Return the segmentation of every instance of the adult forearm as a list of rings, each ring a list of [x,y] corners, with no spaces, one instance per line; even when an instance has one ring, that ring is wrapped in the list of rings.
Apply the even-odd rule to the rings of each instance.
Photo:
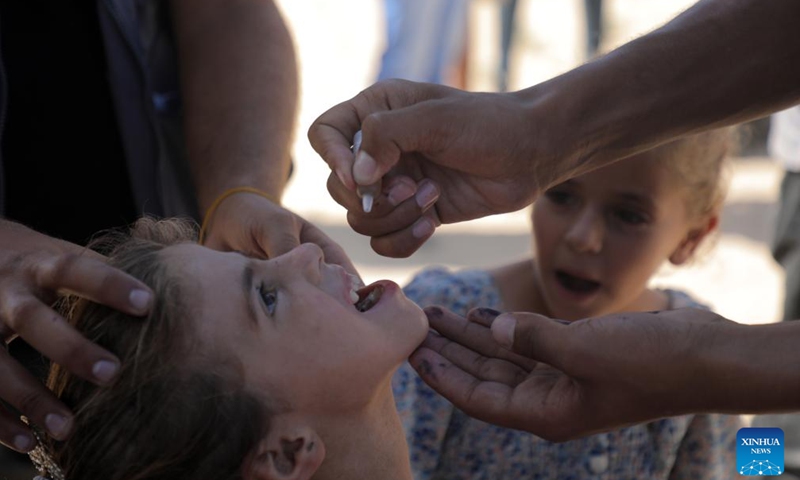
[[[561,179],[598,167],[664,142],[674,137],[757,118],[800,101],[800,35],[796,20],[800,17],[800,3],[795,0],[703,0],[662,27],[627,44],[608,54],[556,78],[518,93],[528,103],[533,130],[537,132],[559,132],[543,141],[558,142],[553,148],[562,160],[559,175]]]
[[[292,38],[275,4],[270,0],[172,0],[177,36],[182,82],[187,150],[201,211],[205,211],[221,192],[234,186],[253,186],[279,198],[287,179],[296,117],[298,89],[297,69]]]
[[[800,410],[800,354],[797,349],[800,344],[800,322],[784,322],[774,324],[750,326],[742,325],[729,325],[718,331],[710,331],[702,337],[706,345],[696,345],[698,361],[692,375],[696,380],[689,398],[689,411],[744,413],[763,413]]]

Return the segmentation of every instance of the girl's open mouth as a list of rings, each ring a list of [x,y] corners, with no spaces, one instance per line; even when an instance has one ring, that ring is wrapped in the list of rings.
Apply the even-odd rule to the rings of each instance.
[[[586,279],[572,275],[560,270],[556,270],[556,278],[560,285],[568,291],[580,294],[592,294],[600,288],[600,283],[592,280]]]
[[[378,303],[384,291],[384,287],[379,284],[373,284],[359,289],[357,292],[359,299],[354,305],[359,312],[365,312],[369,310]]]

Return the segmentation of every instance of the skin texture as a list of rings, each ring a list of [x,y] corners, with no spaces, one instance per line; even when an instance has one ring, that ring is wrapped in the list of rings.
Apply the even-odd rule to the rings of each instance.
[[[548,190],[534,204],[532,218],[535,259],[532,275],[525,275],[541,300],[539,305],[511,305],[516,310],[537,312],[560,319],[574,320],[616,312],[659,310],[667,307],[667,299],[661,294],[647,288],[649,280],[666,259],[679,265],[688,259],[702,240],[717,225],[716,215],[697,219],[690,218],[687,211],[686,191],[681,187],[678,179],[660,163],[666,161],[655,152],[647,152],[571,179]],[[577,292],[566,287],[561,279],[564,274],[598,283],[597,289],[589,292]],[[505,281],[517,284],[517,279]]]
[[[197,334],[201,343],[221,354],[235,358],[242,367],[245,386],[280,406],[263,443],[265,451],[283,453],[282,444],[304,445],[304,449],[284,462],[298,478],[410,478],[407,449],[389,384],[394,371],[423,340],[429,327],[421,309],[403,295],[401,288],[389,281],[376,282],[385,290],[377,303],[370,309],[361,313],[354,307],[350,292],[359,282],[338,265],[324,263],[322,249],[308,243],[272,260],[251,259],[235,252],[219,252],[193,244],[182,244],[166,248],[162,254],[171,272],[188,284],[185,302],[193,307],[190,330]],[[275,464],[262,461],[257,451],[249,479],[269,478]]]
[[[371,237],[374,251],[393,258],[411,255],[432,235],[435,226],[515,210],[530,204],[543,190],[564,180],[653,147],[673,138],[756,118],[800,102],[800,67],[795,60],[800,54],[794,20],[800,12],[800,5],[792,0],[778,0],[767,5],[756,0],[703,0],[659,29],[558,77],[518,92],[506,94],[464,92],[436,85],[397,81],[380,82],[322,114],[307,131],[312,145],[334,172],[328,186],[333,198],[348,209],[348,220],[355,231]],[[383,205],[367,215],[361,209],[355,185],[368,185],[381,181]],[[436,203],[425,203],[415,196],[422,181],[432,181],[437,192]],[[408,182],[404,192],[393,196],[386,179],[403,176]],[[354,133],[361,128],[363,136],[359,160],[349,150]]]
[[[735,323],[708,311],[695,309],[617,314],[571,322],[565,322],[530,313],[505,313],[476,309],[465,318],[432,306],[426,310],[431,327],[440,334],[432,333],[409,360],[425,381],[459,408],[480,420],[533,433],[551,441],[564,441],[654,419],[690,413],[748,413],[797,410],[800,403],[800,388],[796,385],[800,363],[794,344],[800,336],[792,323],[751,326]],[[748,383],[746,391],[740,385]]]
[[[105,350],[88,342],[51,308],[60,291],[69,291],[134,315],[146,314],[152,300],[152,293],[148,287],[132,277],[103,263],[103,257],[76,245],[41,234],[16,223],[0,220],[0,306],[0,333],[5,344],[19,336],[55,362],[60,363],[82,378],[100,384],[109,383],[118,367],[118,359]],[[46,426],[50,434],[57,439],[65,438],[71,425],[71,412],[9,355],[5,349],[0,349],[0,397],[38,424]],[[34,447],[26,426],[4,409],[0,409],[0,442],[21,451]]]
[[[427,330],[427,321],[418,306],[406,299],[398,285],[388,281],[378,282],[385,289],[377,305],[365,312],[356,311],[350,293],[360,283],[340,266],[325,263],[321,249],[314,244],[306,243],[283,255],[270,260],[258,260],[233,252],[220,252],[193,244],[184,244],[166,248],[163,254],[169,267],[180,278],[191,279],[187,302],[196,312],[197,329],[202,340],[236,356],[244,366],[246,382],[268,392],[275,392],[294,409],[323,414],[333,408],[339,411],[361,408],[374,392],[421,342]],[[264,365],[282,365],[282,368],[264,368]]]
[[[297,73],[293,44],[275,3],[270,0],[202,1],[172,0],[172,6],[182,84],[187,152],[199,206],[204,213],[218,196],[231,187],[250,186],[266,192],[274,201],[248,193],[233,194],[220,204],[209,226],[206,245],[222,250],[234,250],[261,257],[275,257],[305,242],[318,243],[325,253],[326,259],[356,273],[341,247],[308,222],[282,207],[279,202],[288,174],[297,103]],[[1,289],[0,330],[6,343],[18,334],[46,356],[93,382],[104,383],[112,380],[118,359],[74,333],[49,306],[64,289],[135,314],[145,314],[150,300],[145,292],[133,295],[141,304],[133,310],[128,301],[131,291],[148,292],[147,288],[126,275],[102,266],[102,258],[79,247],[28,230],[21,226],[4,220],[0,226],[0,269],[5,271]],[[37,424],[46,426],[56,439],[68,436],[72,418],[71,413],[4,351],[0,353],[0,369],[3,379],[0,396]],[[33,448],[33,439],[24,423],[0,410],[0,442],[21,452]],[[96,365],[103,378],[91,372]]]
[[[312,145],[334,171],[328,186],[333,198],[348,209],[348,221],[355,230],[370,237],[374,251],[386,256],[409,256],[431,236],[438,223],[454,222],[522,208],[551,186],[661,144],[673,138],[754,119],[800,102],[800,43],[796,27],[800,1],[702,0],[662,27],[584,65],[536,86],[508,95],[450,91],[438,86],[403,82],[379,83],[322,114],[307,132]],[[794,347],[800,339],[800,324],[741,326],[707,312],[687,311],[611,315],[602,322],[582,319],[567,326],[537,315],[521,313],[500,317],[491,327],[497,339],[518,354],[551,364],[557,371],[525,383],[530,365],[501,382],[487,376],[494,349],[456,362],[460,344],[474,341],[464,319],[447,317],[458,324],[450,334],[419,350],[411,360],[428,382],[461,409],[481,419],[529,431],[550,439],[566,439],[667,415],[695,412],[766,412],[800,408],[800,369]],[[360,210],[355,188],[382,182],[381,207],[366,215]],[[433,182],[437,200],[423,208],[417,197],[422,182]],[[360,157],[355,159],[348,147],[359,127],[363,133]],[[386,179],[396,183],[405,176],[405,195],[393,195]],[[441,332],[441,322],[430,317],[432,326]],[[760,385],[743,393],[740,384]]]

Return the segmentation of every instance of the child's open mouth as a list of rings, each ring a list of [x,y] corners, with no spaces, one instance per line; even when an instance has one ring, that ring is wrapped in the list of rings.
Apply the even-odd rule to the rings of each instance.
[[[362,288],[357,291],[359,299],[355,304],[356,309],[361,312],[365,312],[372,308],[380,299],[384,290],[384,286],[377,284],[373,284]]]
[[[572,275],[560,270],[556,270],[556,278],[560,285],[569,291],[580,294],[592,294],[600,288],[600,283],[595,281],[582,278]]]

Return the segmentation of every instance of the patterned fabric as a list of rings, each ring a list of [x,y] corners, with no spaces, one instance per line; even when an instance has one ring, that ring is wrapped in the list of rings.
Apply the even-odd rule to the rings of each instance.
[[[674,417],[563,443],[552,443],[528,433],[499,427],[470,418],[428,387],[406,362],[393,378],[393,388],[399,413],[406,433],[415,480],[498,480],[553,479],[564,480],[587,479],[630,480],[681,479],[731,479],[735,471],[736,434],[741,425],[739,416],[717,415],[701,415]],[[454,273],[442,268],[433,268],[418,274],[404,290],[407,296],[421,306],[440,305],[462,315],[479,305],[503,311],[498,289],[487,271],[471,270]],[[705,308],[683,292],[668,290],[673,308],[689,306]]]

